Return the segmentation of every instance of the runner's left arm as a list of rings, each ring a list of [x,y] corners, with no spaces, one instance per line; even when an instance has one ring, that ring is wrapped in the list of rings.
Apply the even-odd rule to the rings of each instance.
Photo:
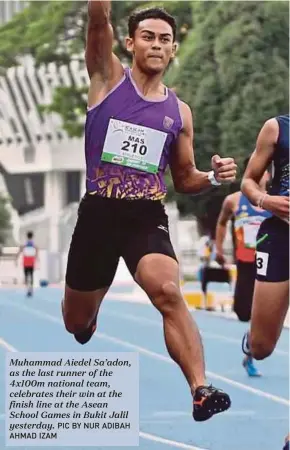
[[[170,167],[173,181],[176,192],[191,194],[197,194],[211,187],[211,183],[208,177],[209,172],[204,172],[197,169],[195,164],[193,144],[194,136],[192,114],[189,106],[182,102],[180,102],[180,108],[183,121],[183,127],[179,135],[174,149],[172,149]],[[234,181],[236,177],[236,167],[237,167],[232,158],[221,158],[216,154],[212,159],[212,168],[215,174],[215,179],[222,184],[226,183],[230,183]]]

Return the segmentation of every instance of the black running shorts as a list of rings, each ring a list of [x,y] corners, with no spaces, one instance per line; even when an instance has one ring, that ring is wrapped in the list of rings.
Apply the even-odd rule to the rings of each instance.
[[[95,195],[85,194],[80,203],[77,222],[72,237],[68,258],[66,276],[66,283],[72,289],[83,291],[91,291],[110,286],[114,278],[120,257],[123,258],[130,272],[134,276],[139,261],[145,254],[157,253],[166,255],[176,260],[175,254],[170,239],[168,227],[168,219],[163,205],[160,201],[144,200],[131,200],[104,198]]]
[[[256,254],[256,279],[260,281],[273,282],[280,282],[289,280],[289,225],[277,217],[271,217],[262,222],[261,226],[258,233],[257,241],[262,238],[266,238],[261,243],[257,245]]]

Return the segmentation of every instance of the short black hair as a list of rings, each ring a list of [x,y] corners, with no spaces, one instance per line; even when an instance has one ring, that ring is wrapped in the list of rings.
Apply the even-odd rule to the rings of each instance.
[[[128,26],[129,38],[133,38],[136,30],[140,22],[147,19],[158,19],[162,20],[166,22],[171,26],[173,33],[173,41],[175,41],[176,35],[176,22],[175,18],[168,13],[165,9],[156,7],[154,8],[148,8],[133,12],[129,17],[128,22]]]
[[[32,239],[33,235],[33,233],[34,232],[31,231],[27,232],[27,237],[28,239]]]

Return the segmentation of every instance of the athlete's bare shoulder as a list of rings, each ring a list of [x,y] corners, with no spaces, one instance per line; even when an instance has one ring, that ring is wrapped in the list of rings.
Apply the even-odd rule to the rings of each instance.
[[[229,220],[233,217],[238,207],[239,202],[241,194],[241,192],[240,191],[232,193],[227,196],[226,196],[222,204],[218,219],[218,225],[222,225],[225,226]]]
[[[244,175],[244,178],[247,178],[250,174],[256,178],[261,177],[272,160],[275,150],[279,135],[279,125],[277,119],[273,117],[265,121],[259,132],[256,140],[256,144],[255,149],[251,157]]]
[[[265,141],[269,144],[272,145],[276,143],[278,139],[279,133],[279,124],[277,118],[273,117],[267,120],[266,120],[261,129],[258,138]]]
[[[177,96],[177,99],[180,113],[183,125],[183,127],[182,131],[189,131],[189,134],[193,133],[193,117],[192,112],[190,107],[187,103],[183,101]]]
[[[240,201],[241,193],[241,191],[238,191],[228,195],[224,200],[223,204],[223,208],[232,213],[237,209],[239,201]]]
[[[184,113],[188,113],[192,114],[190,106],[185,102],[179,98],[176,94],[177,93],[175,93],[178,103],[179,107],[183,114]],[[174,89],[173,92],[175,92]]]

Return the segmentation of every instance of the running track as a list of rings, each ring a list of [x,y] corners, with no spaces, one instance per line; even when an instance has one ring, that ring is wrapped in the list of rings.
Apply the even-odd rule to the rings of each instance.
[[[202,423],[195,423],[191,417],[191,400],[187,386],[177,366],[171,362],[164,344],[161,319],[158,313],[151,305],[129,301],[130,293],[126,293],[126,288],[116,287],[109,292],[102,306],[98,330],[93,339],[84,347],[79,346],[64,329],[60,312],[61,289],[55,288],[38,289],[33,298],[26,298],[22,289],[0,289],[0,449],[6,448],[4,438],[5,410],[5,352],[10,351],[73,352],[140,351],[140,443],[138,449],[143,450],[169,450],[175,448],[197,450],[282,450],[284,437],[288,432],[289,391],[289,354],[288,349],[289,329],[284,329],[276,352],[268,359],[258,364],[264,376],[259,379],[249,379],[241,366],[241,358],[240,341],[246,326],[242,323],[206,312],[194,312],[197,321],[202,333],[208,373],[208,381],[230,393],[232,400],[232,406],[230,410]],[[80,447],[61,447],[68,450]]]

